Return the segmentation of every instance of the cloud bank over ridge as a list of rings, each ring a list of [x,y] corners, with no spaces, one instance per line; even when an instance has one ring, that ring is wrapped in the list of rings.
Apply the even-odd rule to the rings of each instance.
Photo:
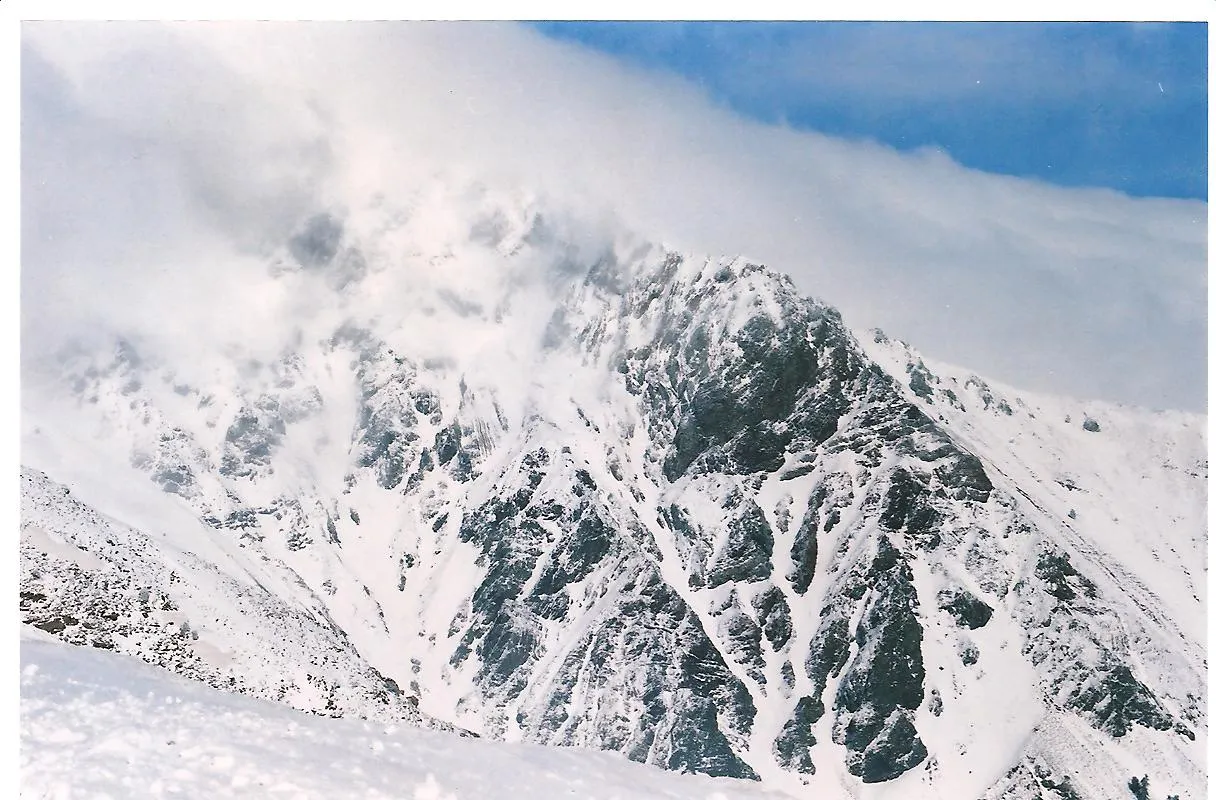
[[[488,186],[523,187],[677,248],[706,253],[742,253],[790,274],[804,291],[839,306],[853,327],[880,326],[933,356],[1025,388],[1160,407],[1201,408],[1206,392],[1206,203],[1132,198],[1107,190],[1070,189],[968,170],[931,151],[911,153],[745,121],[682,82],[628,68],[610,59],[513,25],[470,23],[205,24],[25,23],[23,41],[23,331],[27,355],[67,332],[137,320],[145,327],[163,324],[185,338],[213,329],[253,336],[260,319],[290,311],[265,275],[264,252],[319,209],[356,207],[443,174],[474,177]]]

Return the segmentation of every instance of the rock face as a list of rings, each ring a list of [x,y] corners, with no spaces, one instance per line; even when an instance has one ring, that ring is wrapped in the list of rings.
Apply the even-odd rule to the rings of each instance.
[[[510,325],[521,304],[442,291],[432,313],[451,316],[454,335],[500,334],[502,373],[430,356],[411,339],[409,322],[351,318],[335,330],[307,328],[281,360],[209,386],[182,385],[127,344],[111,359],[65,368],[83,417],[114,432],[108,446],[166,505],[199,521],[198,541],[217,542],[224,558],[193,555],[259,605],[202,603],[203,588],[179,588],[169,572],[138,559],[127,565],[97,523],[66,525],[38,499],[58,491],[39,473],[27,472],[23,522],[86,554],[65,561],[32,532],[23,541],[21,614],[56,636],[128,652],[239,689],[267,686],[246,641],[223,637],[224,658],[189,634],[197,626],[222,631],[243,613],[299,621],[310,640],[288,641],[278,653],[289,662],[321,647],[327,665],[305,678],[330,689],[297,705],[363,715],[413,696],[428,715],[488,736],[605,749],[669,769],[824,787],[896,781],[914,795],[1037,797],[1047,786],[1095,798],[1132,776],[1092,767],[1085,752],[1134,753],[1157,786],[1197,792],[1206,737],[1203,642],[1154,582],[1096,536],[1137,537],[1148,517],[1100,529],[1078,528],[1075,492],[1020,451],[1000,452],[1007,435],[1052,437],[1044,409],[971,376],[951,376],[884,336],[862,343],[829,305],[800,296],[788,279],[744,260],[696,260],[672,253],[613,251],[577,266],[564,257],[547,277],[548,323],[533,341]],[[307,277],[349,257],[351,233],[321,214],[306,223],[287,246]],[[471,235],[469,246],[502,255],[549,240],[537,219],[524,237]],[[1082,433],[1084,445],[1116,447],[1122,418],[1113,412]],[[1201,517],[1191,523],[1190,553],[1207,552]],[[174,630],[148,621],[156,605],[180,618]],[[1185,488],[1203,490],[1205,461]],[[155,529],[138,546],[156,550]]]

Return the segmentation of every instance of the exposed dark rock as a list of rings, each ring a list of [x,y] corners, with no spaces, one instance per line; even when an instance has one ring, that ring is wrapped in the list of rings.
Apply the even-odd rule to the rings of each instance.
[[[764,660],[761,644],[761,628],[739,607],[737,596],[732,595],[731,604],[724,613],[726,620],[722,632],[729,646],[728,651],[736,662],[743,664],[752,679],[763,686],[766,681],[763,670]]]
[[[771,574],[774,539],[772,531],[761,509],[750,497],[745,497],[742,502],[737,514],[727,522],[727,539],[723,548],[715,557],[706,574],[706,584],[708,588],[713,588],[731,581],[753,582],[765,579]]]
[[[846,764],[852,773],[861,777],[863,783],[883,782],[895,778],[924,761],[928,753],[905,709],[897,709],[888,719],[876,736],[859,753],[851,749],[846,759]]]
[[[575,528],[561,538],[550,552],[548,560],[543,568],[532,592],[534,596],[553,595],[563,590],[567,585],[581,581],[608,555],[613,545],[613,533],[592,509],[583,513]]]
[[[42,619],[31,620],[30,624],[50,634],[57,634],[63,631],[67,628],[79,624],[79,620],[67,614],[55,615]]]
[[[252,509],[244,507],[233,510],[227,515],[221,524],[225,528],[239,530],[258,528],[260,524],[257,518],[257,513]]]
[[[782,663],[781,669],[782,685],[787,690],[792,690],[796,684],[796,678],[793,665],[788,659]]]
[[[219,472],[226,477],[247,477],[269,469],[271,457],[286,431],[285,424],[278,412],[277,402],[269,401],[260,404],[257,408],[247,406],[240,410],[226,432],[223,458]]]
[[[810,749],[817,743],[811,729],[813,724],[823,716],[824,710],[822,702],[816,698],[804,695],[799,700],[791,717],[785,723],[779,736],[774,740],[773,751],[780,765],[787,769],[807,774],[815,774],[815,767],[810,755]]]
[[[457,454],[452,466],[451,471],[453,478],[462,483],[470,481],[475,477],[475,473],[471,455],[467,450],[461,449]]]
[[[1147,728],[1165,731],[1174,728],[1174,722],[1146,686],[1137,679],[1125,663],[1117,663],[1093,676],[1069,702],[1069,706],[1090,717],[1097,728],[1115,737],[1124,736],[1135,723]]]
[[[416,389],[412,395],[414,408],[419,413],[429,417],[431,415],[440,411],[440,403],[438,395],[427,389]]]
[[[933,403],[933,389],[930,382],[936,382],[937,378],[928,370],[922,361],[918,360],[916,364],[907,364],[907,370],[909,377],[909,389],[917,396],[929,403]]]
[[[670,770],[696,772],[709,775],[757,780],[758,776],[747,763],[738,757],[719,727],[714,705],[703,697],[685,693],[682,702],[676,701],[676,721],[672,728],[671,736],[672,750],[665,766]]]
[[[810,645],[806,667],[816,691],[816,697],[823,691],[828,676],[836,677],[848,659],[850,646],[849,627],[847,619],[836,613],[828,616],[816,632]]]
[[[805,593],[813,579],[817,565],[818,549],[818,513],[826,498],[826,488],[820,484],[812,493],[808,501],[808,505],[801,524],[794,538],[790,554],[792,565],[788,577],[795,591],[800,594]]]
[[[960,590],[943,590],[938,597],[939,607],[949,612],[959,624],[970,629],[975,629],[985,626],[992,616],[992,609],[986,604],[967,591]]]
[[[972,454],[950,447],[951,458],[944,459],[934,470],[934,474],[939,478],[948,495],[956,499],[973,501],[979,503],[987,502],[993,490],[993,486],[980,460]]]
[[[383,489],[395,489],[401,484],[417,451],[418,434],[415,429],[418,421],[409,392],[415,376],[415,366],[364,331],[341,329],[335,336],[335,342],[348,344],[356,349],[358,357],[356,374],[360,384],[361,396],[355,438],[358,466],[375,470],[377,484]]]
[[[921,651],[922,629],[916,615],[917,599],[911,580],[911,572],[903,556],[884,536],[879,539],[877,552],[869,570],[869,579],[872,590],[855,635],[859,650],[837,688],[836,706],[841,712],[832,738],[848,748],[847,767],[866,782],[889,780],[923,761],[927,754],[909,715],[920,706],[924,696],[924,670]]]
[[[792,623],[790,617],[790,610],[783,593],[776,587],[770,587],[753,598],[753,606],[765,637],[775,650],[780,650],[788,641],[792,633]]]
[[[932,506],[930,492],[924,480],[905,469],[899,468],[892,472],[884,509],[878,521],[888,531],[904,531],[909,538],[928,549],[935,547],[941,540],[937,530],[940,525],[940,513]]]
[[[726,471],[747,473],[772,470],[779,466],[786,447],[794,436],[794,430],[786,421],[803,393],[815,378],[818,368],[818,359],[814,348],[800,332],[797,319],[784,320],[787,324],[780,327],[769,317],[757,314],[747,322],[732,339],[742,355],[728,364],[723,373],[693,374],[686,376],[697,385],[686,402],[664,465],[664,472],[669,481],[678,478],[702,455],[716,448],[730,454],[729,460],[720,462]]]
[[[1091,598],[1096,595],[1096,586],[1073,567],[1069,555],[1065,552],[1044,552],[1039,558],[1035,567],[1035,575],[1047,584],[1049,594],[1061,601],[1068,602],[1076,598],[1078,589],[1086,596]]]
[[[445,465],[455,457],[460,450],[461,428],[459,422],[454,421],[449,425],[436,433],[434,443],[434,452],[439,465]]]

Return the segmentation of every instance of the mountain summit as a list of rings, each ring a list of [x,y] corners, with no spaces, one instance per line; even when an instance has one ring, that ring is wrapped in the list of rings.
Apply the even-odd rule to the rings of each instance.
[[[863,785],[884,784],[898,797],[1112,798],[1152,786],[1153,796],[1202,797],[1206,774],[1206,450],[1204,417],[1029,395],[934,361],[876,331],[852,332],[833,307],[802,295],[787,277],[743,258],[703,258],[622,237],[585,236],[527,204],[489,206],[441,224],[420,205],[353,221],[334,209],[311,216],[264,258],[268,267],[252,287],[275,301],[261,341],[165,343],[149,332],[73,349],[39,371],[24,400],[20,611],[24,620],[66,641],[125,652],[217,686],[325,714],[401,720],[499,739],[609,750],[671,770],[747,778],[811,796],[860,796]]]

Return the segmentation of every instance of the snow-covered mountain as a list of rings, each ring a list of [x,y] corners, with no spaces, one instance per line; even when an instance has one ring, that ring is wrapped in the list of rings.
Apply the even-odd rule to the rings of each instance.
[[[75,348],[30,375],[23,416],[22,619],[66,641],[125,652],[221,687],[320,713],[442,727],[498,739],[607,750],[672,770],[755,779],[800,797],[1125,797],[1146,778],[1152,797],[1202,797],[1206,778],[1206,419],[1035,396],[935,362],[877,332],[853,333],[830,305],[802,296],[786,276],[742,258],[699,258],[621,236],[589,236],[532,203],[486,201],[476,214],[437,221],[423,204],[391,210],[380,200],[372,213],[319,212],[268,258],[264,286],[289,313],[264,319],[276,348],[197,345],[188,361],[148,335]]]

